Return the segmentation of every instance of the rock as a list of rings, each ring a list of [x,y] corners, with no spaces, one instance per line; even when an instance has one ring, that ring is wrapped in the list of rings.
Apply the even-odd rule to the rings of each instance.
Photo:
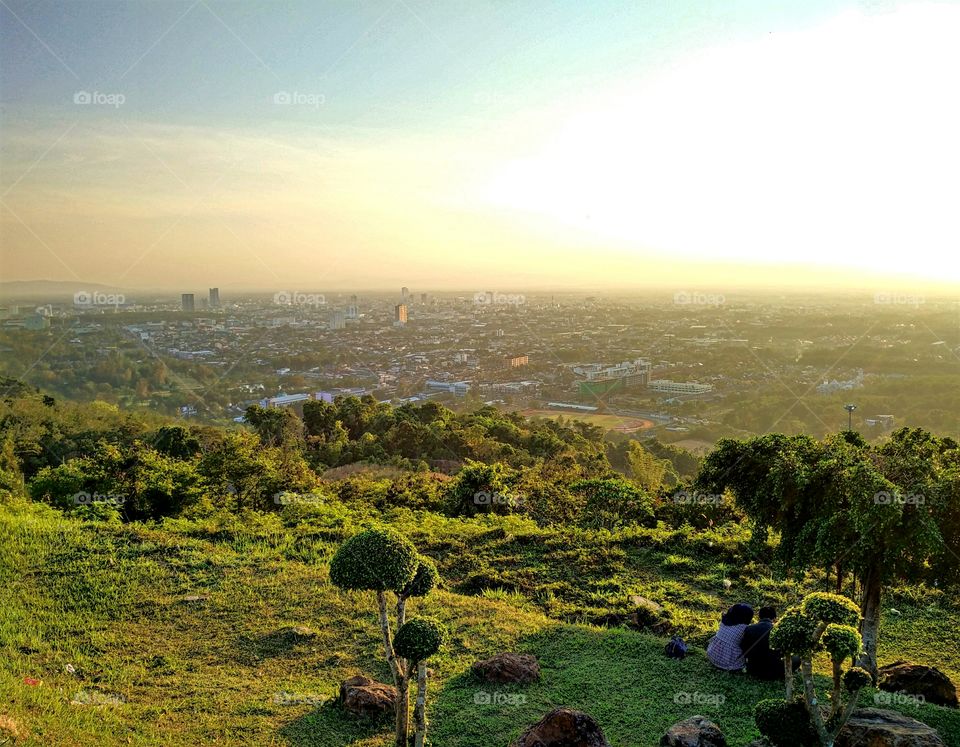
[[[879,668],[879,690],[911,695],[922,699],[927,702],[954,708],[959,707],[956,687],[946,674],[934,667],[902,661],[899,661]]]
[[[629,599],[633,606],[639,609],[643,608],[655,613],[663,613],[664,609],[661,605],[649,599],[639,595],[631,595]]]
[[[514,743],[514,747],[610,747],[599,725],[593,718],[582,712],[566,708],[557,708],[546,715],[536,724],[529,729]]]
[[[368,717],[374,717],[394,711],[398,695],[396,688],[390,685],[380,683],[362,675],[358,675],[347,679],[340,685],[340,701],[345,710],[353,714]]]
[[[854,711],[850,719],[841,731],[835,743],[835,747],[947,747],[937,731],[927,725],[899,713],[887,710],[868,708],[862,708]]]
[[[486,660],[475,662],[472,666],[472,671],[479,677],[487,682],[500,684],[515,683],[525,684],[537,681],[540,676],[540,668],[536,657],[530,654],[508,653],[500,653]]]
[[[697,715],[677,723],[670,727],[662,737],[659,743],[661,747],[727,747],[727,741],[715,723],[705,717]]]
[[[190,603],[205,601],[209,600],[209,594],[194,594],[192,595],[187,595],[182,597],[180,601]]]

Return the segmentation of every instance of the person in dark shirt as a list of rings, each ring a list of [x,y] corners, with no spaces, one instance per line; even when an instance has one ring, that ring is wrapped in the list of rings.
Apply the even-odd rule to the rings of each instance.
[[[748,674],[759,679],[766,680],[782,679],[784,675],[783,656],[781,652],[770,648],[769,635],[777,616],[777,610],[771,606],[764,606],[758,612],[759,621],[746,627],[743,633],[740,644],[746,660],[746,669]]]

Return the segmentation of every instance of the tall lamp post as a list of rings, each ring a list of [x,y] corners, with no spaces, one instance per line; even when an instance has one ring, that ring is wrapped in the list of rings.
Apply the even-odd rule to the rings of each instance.
[[[858,407],[854,404],[847,404],[843,407],[848,413],[848,431],[852,431],[852,414],[854,410]]]

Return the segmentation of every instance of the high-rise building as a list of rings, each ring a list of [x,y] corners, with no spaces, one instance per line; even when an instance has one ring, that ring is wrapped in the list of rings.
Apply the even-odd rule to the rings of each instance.
[[[346,328],[345,320],[346,318],[344,312],[340,310],[334,310],[331,314],[329,324],[329,328],[333,330],[340,330]]]
[[[352,304],[347,306],[346,313],[346,319],[359,319],[358,308],[355,304]]]
[[[194,294],[190,293],[184,293],[181,297],[181,305],[183,311],[192,312],[195,310]]]
[[[208,303],[209,308],[220,308],[219,288],[209,288]]]
[[[408,306],[402,303],[395,306],[395,325],[403,325],[407,323],[408,319]]]
[[[427,301],[427,293],[421,293],[420,296],[420,300],[421,304],[426,305]]]
[[[357,298],[358,298],[356,294],[354,294],[350,296],[350,302],[353,306],[357,304]]]
[[[407,287],[402,287],[401,290],[402,299],[405,301],[408,299],[409,295],[409,288]]]

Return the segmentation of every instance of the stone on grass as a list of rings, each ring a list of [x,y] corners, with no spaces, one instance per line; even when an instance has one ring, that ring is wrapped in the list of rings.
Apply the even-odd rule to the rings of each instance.
[[[879,668],[879,689],[888,692],[903,693],[920,698],[927,702],[953,708],[959,707],[956,687],[947,675],[935,667],[900,661]]]
[[[863,708],[855,710],[849,721],[845,724],[835,743],[835,747],[947,747],[935,729],[897,712],[881,709]]]
[[[662,737],[659,743],[661,747],[728,747],[727,741],[716,724],[704,716],[696,715],[677,723],[670,727]]]
[[[514,743],[514,747],[611,747],[598,723],[590,716],[582,712],[567,708],[557,708],[546,715],[536,724],[531,727]]]
[[[340,701],[345,710],[355,715],[370,717],[377,717],[394,710],[398,695],[396,688],[391,685],[384,684],[362,675],[358,675],[345,680],[340,687]]]
[[[472,671],[479,677],[488,683],[505,684],[516,683],[525,684],[537,681],[540,676],[540,668],[536,657],[529,654],[511,653],[507,652],[498,654],[486,660],[475,662],[472,667]]]

